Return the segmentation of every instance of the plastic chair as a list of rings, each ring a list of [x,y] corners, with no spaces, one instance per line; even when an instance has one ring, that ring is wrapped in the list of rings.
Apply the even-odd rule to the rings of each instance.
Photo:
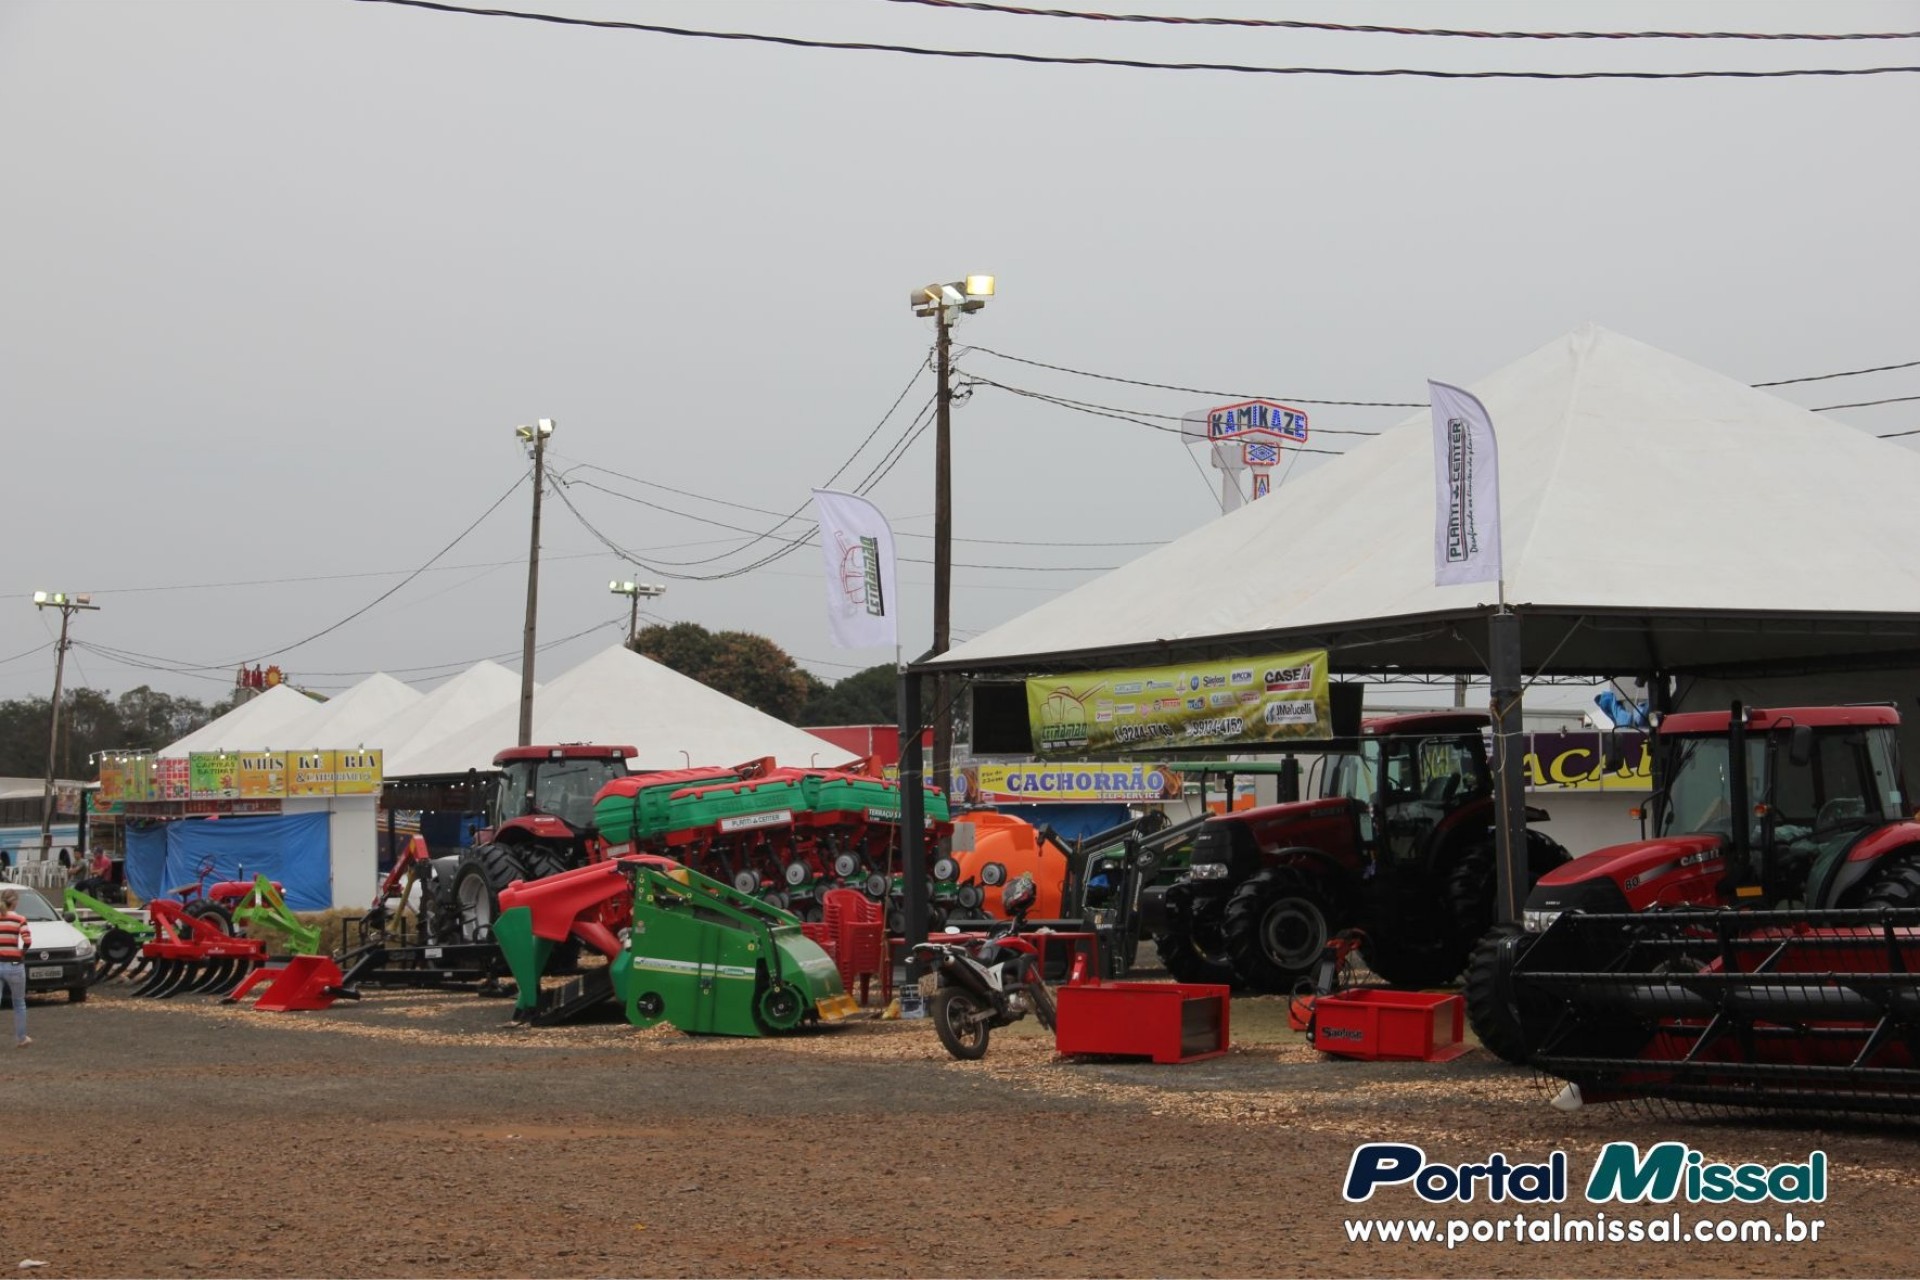
[[[824,923],[833,937],[832,953],[846,989],[850,995],[858,984],[860,1004],[867,1004],[873,978],[879,977],[883,1003],[892,1000],[892,968],[886,932],[884,907],[857,890],[835,889],[826,892],[822,898]]]

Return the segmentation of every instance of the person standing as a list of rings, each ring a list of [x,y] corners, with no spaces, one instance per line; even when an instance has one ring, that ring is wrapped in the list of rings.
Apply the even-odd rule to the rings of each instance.
[[[12,1003],[16,1047],[25,1048],[33,1042],[27,1034],[26,1011],[26,977],[24,963],[25,949],[31,945],[31,933],[25,918],[16,912],[19,896],[17,888],[0,889],[0,984],[4,984]]]

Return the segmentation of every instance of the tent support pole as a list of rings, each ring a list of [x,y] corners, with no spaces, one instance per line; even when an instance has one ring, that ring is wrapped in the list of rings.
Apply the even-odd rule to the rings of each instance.
[[[908,948],[907,977],[910,982],[919,976],[911,948],[928,937],[929,918],[922,729],[920,718],[923,677],[917,672],[903,667],[900,672],[898,709],[899,738],[900,831],[903,856],[904,936]]]
[[[1497,924],[1512,924],[1518,920],[1528,880],[1526,833],[1521,625],[1519,616],[1504,606],[1489,618],[1489,670],[1493,726],[1496,809]]]

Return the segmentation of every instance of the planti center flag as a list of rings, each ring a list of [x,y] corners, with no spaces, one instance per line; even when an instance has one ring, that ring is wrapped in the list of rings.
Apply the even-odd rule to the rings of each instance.
[[[1493,427],[1485,407],[1469,392],[1446,384],[1429,381],[1433,425],[1436,492],[1435,537],[1435,585],[1503,581],[1497,447]]]
[[[832,642],[843,649],[898,645],[895,553],[890,526],[878,508],[864,498],[840,491],[813,490],[826,569],[829,626]]]

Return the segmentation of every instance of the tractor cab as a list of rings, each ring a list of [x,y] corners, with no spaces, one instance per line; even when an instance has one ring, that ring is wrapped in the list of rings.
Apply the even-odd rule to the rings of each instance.
[[[1831,906],[1861,878],[1848,873],[1846,854],[1867,835],[1908,816],[1909,806],[1900,771],[1897,712],[1889,705],[1686,713],[1667,716],[1657,730],[1651,826],[1656,841],[1706,835],[1724,840],[1727,883],[1735,900]]]
[[[1367,722],[1352,750],[1324,758],[1321,796],[1353,800],[1359,846],[1375,861],[1403,865],[1424,863],[1453,835],[1465,811],[1490,798],[1492,787],[1482,735],[1490,720],[1482,713],[1446,712],[1386,717]]]
[[[537,840],[575,838],[593,829],[593,799],[603,785],[629,773],[628,760],[638,753],[632,746],[571,745],[519,747],[503,750],[493,760],[500,772],[488,808],[488,828],[477,835],[477,845],[500,840],[508,830],[518,830]]]

